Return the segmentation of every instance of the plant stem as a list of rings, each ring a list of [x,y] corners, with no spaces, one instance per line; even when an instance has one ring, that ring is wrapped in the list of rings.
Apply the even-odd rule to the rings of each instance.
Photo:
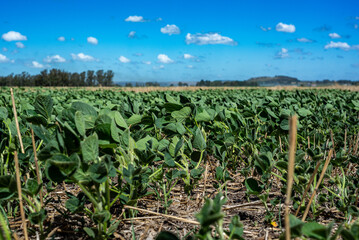
[[[96,209],[98,206],[97,200],[92,196],[92,194],[85,188],[87,187],[83,186],[80,182],[77,183],[78,185],[84,193],[87,196],[94,206]]]

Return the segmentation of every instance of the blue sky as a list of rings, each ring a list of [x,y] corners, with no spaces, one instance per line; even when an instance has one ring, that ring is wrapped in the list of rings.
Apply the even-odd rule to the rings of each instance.
[[[204,79],[242,80],[257,76],[289,75],[304,80],[329,79],[346,79],[359,80],[359,2],[354,0],[278,1],[239,0],[235,1],[186,1],[149,1],[141,0],[135,1],[51,0],[29,1],[19,1],[1,1],[0,6],[0,75],[23,72],[36,73],[48,68],[58,68],[73,72],[87,70],[110,69],[115,71],[115,81],[196,81]]]

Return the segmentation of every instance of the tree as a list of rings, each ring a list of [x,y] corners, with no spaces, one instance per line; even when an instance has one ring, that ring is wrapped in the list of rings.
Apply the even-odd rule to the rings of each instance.
[[[112,86],[113,84],[113,80],[112,80],[114,76],[114,72],[111,70],[107,70],[109,71],[105,72],[104,78],[104,82],[103,85],[106,86]]]
[[[87,73],[86,85],[89,86],[94,86],[95,84],[95,78],[94,71],[90,70],[88,70]]]
[[[80,75],[80,79],[79,86],[85,86],[86,84],[86,72],[84,71],[85,72],[81,72]]]
[[[96,73],[96,77],[98,85],[102,86],[104,85],[104,81],[105,77],[104,74],[104,70],[98,70]]]

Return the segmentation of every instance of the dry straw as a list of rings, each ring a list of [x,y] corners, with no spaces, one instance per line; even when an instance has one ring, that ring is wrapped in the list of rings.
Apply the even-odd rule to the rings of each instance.
[[[24,149],[21,135],[19,126],[17,113],[16,108],[14,96],[13,90],[12,88],[10,89],[11,93],[12,104],[13,106],[13,110],[17,132],[22,153],[25,153]]]
[[[131,206],[129,206],[125,205],[124,208],[129,209],[131,209],[147,213],[159,216],[166,218],[168,218],[176,220],[183,222],[192,224],[196,225],[200,225],[200,223],[199,222],[187,219],[174,216],[166,214],[163,214],[155,212],[148,210],[135,207]]]
[[[27,225],[24,211],[22,199],[22,193],[20,177],[19,165],[18,160],[18,155],[16,150],[14,153],[15,166],[17,187],[20,207],[20,209],[21,217],[22,221],[23,229],[25,240],[28,240]]]
[[[314,171],[311,176],[310,180],[306,188],[302,197],[302,200],[295,214],[295,216],[297,216],[304,201],[306,196],[313,181],[315,176],[316,176],[318,170],[320,166],[321,161],[319,160],[316,166]]]
[[[290,240],[291,238],[290,225],[290,221],[289,217],[290,211],[289,207],[291,199],[291,194],[293,182],[294,168],[295,156],[296,150],[297,128],[297,116],[292,116],[289,122],[290,126],[289,139],[289,157],[287,181],[287,187],[285,205],[285,224],[286,240]]]
[[[328,154],[328,156],[326,160],[322,171],[320,177],[308,203],[302,218],[302,221],[305,221],[306,218],[310,208],[311,204],[322,181],[329,163],[332,157],[333,153],[333,149],[331,149]]]

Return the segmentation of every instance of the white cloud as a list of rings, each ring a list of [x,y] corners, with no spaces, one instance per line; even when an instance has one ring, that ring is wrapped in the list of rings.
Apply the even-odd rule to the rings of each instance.
[[[143,22],[145,21],[143,17],[142,16],[138,16],[134,15],[136,16],[130,16],[124,20],[127,22]]]
[[[171,25],[167,24],[165,27],[161,28],[161,33],[166,34],[172,35],[173,34],[180,34],[180,30],[178,26],[177,28],[177,26],[173,24]]]
[[[136,31],[131,31],[128,35],[129,38],[135,38],[136,36]]]
[[[30,67],[37,68],[44,68],[44,65],[39,63],[36,61],[32,61],[32,66]]]
[[[184,56],[184,59],[191,59],[195,57],[190,54],[186,54],[188,53],[184,54],[183,58]]]
[[[266,27],[268,28],[261,26],[260,25],[261,30],[266,32],[271,30],[273,28],[269,27]]]
[[[59,55],[55,55],[51,56],[47,56],[45,59],[42,60],[45,62],[50,63],[54,62],[59,63],[66,62],[66,59],[62,57]]]
[[[355,50],[359,50],[359,45],[353,45],[352,44],[351,49]]]
[[[119,61],[123,63],[127,63],[131,62],[131,60],[123,56],[120,56],[118,59]]]
[[[160,21],[164,20],[160,17],[156,19],[156,21]]]
[[[291,33],[295,32],[296,29],[294,25],[292,24],[285,24],[281,22],[277,24],[276,27],[276,31],[280,32],[284,32]]]
[[[96,45],[98,44],[98,40],[95,38],[90,36],[90,37],[87,38],[87,42],[91,44]]]
[[[3,46],[2,51],[7,52],[8,50],[8,49],[4,47]]]
[[[359,20],[359,16],[356,16],[355,19],[358,20]]]
[[[147,65],[151,65],[152,62],[150,61],[143,61],[142,63],[146,64]]]
[[[354,24],[354,29],[358,29],[358,24]]]
[[[158,58],[159,62],[164,63],[171,63],[175,62],[166,55],[164,54],[159,54],[157,57],[157,60]]]
[[[313,40],[305,38],[297,38],[298,43],[299,42],[308,43],[312,43],[313,41]]]
[[[10,60],[4,55],[0,54],[0,63],[8,62]]]
[[[237,42],[230,38],[225,36],[223,36],[217,33],[206,33],[202,34],[200,33],[192,34],[188,33],[186,36],[186,43],[189,44],[205,45],[210,44],[216,44],[233,45],[237,45]]]
[[[93,61],[97,60],[95,58],[89,55],[85,55],[84,53],[80,53],[76,54],[72,53],[71,54],[73,60],[85,61],[86,62]]]
[[[278,52],[277,51],[275,58],[281,59],[289,57],[288,50],[289,49],[283,48]]]
[[[332,41],[326,45],[325,46],[324,48],[327,49],[334,48],[338,48],[344,50],[348,50],[350,49],[350,45],[348,43],[344,42],[334,42]]]
[[[65,37],[61,36],[56,39],[59,41],[65,41]]]
[[[9,33],[5,33],[2,35],[2,39],[4,39],[6,41],[23,41],[27,40],[27,37],[18,32],[12,31],[7,32]]]
[[[16,42],[16,47],[19,48],[25,48],[25,45],[21,42]]]
[[[329,37],[332,39],[337,39],[342,37],[338,34],[336,33],[329,33]]]
[[[193,65],[187,65],[187,68],[192,69],[193,69]]]

